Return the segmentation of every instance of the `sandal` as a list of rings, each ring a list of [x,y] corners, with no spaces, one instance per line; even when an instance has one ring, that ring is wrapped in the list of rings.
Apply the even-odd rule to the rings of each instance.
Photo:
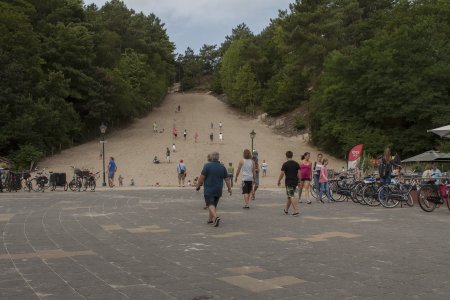
[[[284,208],[283,210],[286,216],[287,214],[288,216],[288,210],[287,212]]]
[[[299,212],[296,212],[291,215],[295,216],[299,216]]]

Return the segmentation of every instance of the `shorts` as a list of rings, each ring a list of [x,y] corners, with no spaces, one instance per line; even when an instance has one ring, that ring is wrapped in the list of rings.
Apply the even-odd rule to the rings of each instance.
[[[115,172],[109,172],[108,175],[109,180],[110,179],[114,179],[114,176]]]
[[[182,173],[178,173],[178,179],[180,180],[184,180],[186,176],[186,173],[180,174]]]
[[[292,186],[288,185],[286,187],[286,193],[288,197],[295,197],[296,186]]]
[[[259,172],[256,172],[255,182],[255,186],[257,186],[258,188],[259,184]]]
[[[221,196],[206,196],[205,194],[204,199],[205,197],[205,202],[206,206],[212,206],[217,207],[220,197]]]
[[[251,181],[243,181],[242,184],[242,194],[250,194],[252,192],[253,182]]]
[[[311,178],[302,178],[301,181],[311,181]]]

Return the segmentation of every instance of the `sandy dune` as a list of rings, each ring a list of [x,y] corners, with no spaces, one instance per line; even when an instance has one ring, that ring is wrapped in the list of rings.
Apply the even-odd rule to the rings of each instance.
[[[199,174],[208,154],[213,151],[219,151],[222,160],[227,166],[229,161],[236,165],[241,157],[243,149],[252,147],[249,133],[253,128],[257,134],[253,144],[259,153],[260,161],[265,159],[268,164],[268,176],[261,179],[261,187],[275,187],[281,165],[285,160],[285,150],[292,150],[294,154],[294,159],[299,160],[302,153],[306,151],[311,152],[314,158],[318,151],[305,142],[301,137],[285,137],[277,135],[266,125],[259,121],[240,116],[226,105],[214,97],[206,94],[169,94],[161,107],[151,112],[147,117],[137,120],[128,128],[107,134],[106,139],[106,157],[114,156],[118,167],[116,182],[119,173],[125,178],[123,186],[129,186],[130,179],[134,178],[137,186],[154,186],[158,181],[161,186],[178,186],[176,169],[177,163],[181,158],[185,161],[187,168],[187,179],[192,179]],[[100,146],[98,141],[93,141],[67,150],[43,161],[38,165],[54,172],[66,172],[70,178],[72,172],[69,166],[85,167],[97,171],[102,171],[102,161],[100,157]],[[176,144],[177,152],[171,154],[171,163],[165,163],[166,146],[172,149],[172,143]],[[339,168],[344,165],[342,161],[330,158],[330,168]],[[160,130],[164,127],[165,133],[153,133],[152,125],[155,120]],[[223,123],[223,143],[219,143],[219,121]],[[174,124],[178,131],[178,137],[175,141],[172,136],[172,128]],[[161,160],[162,164],[153,164],[152,160],[155,155]],[[194,132],[199,133],[199,143],[194,142]],[[210,144],[209,137],[210,132],[214,132],[214,142]],[[183,129],[187,130],[187,141],[183,139]],[[181,105],[181,113],[175,113],[177,105]],[[214,122],[214,130],[209,126]]]

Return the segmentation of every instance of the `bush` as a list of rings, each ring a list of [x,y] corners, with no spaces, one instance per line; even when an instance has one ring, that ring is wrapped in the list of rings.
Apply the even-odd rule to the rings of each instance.
[[[31,165],[31,163],[35,163],[42,159],[44,157],[44,153],[34,146],[29,144],[25,145],[21,145],[17,151],[13,154],[13,158],[12,159],[14,163],[17,170],[26,170],[30,169]]]
[[[294,120],[294,125],[295,129],[299,130],[303,130],[307,128],[307,127],[304,121],[300,116],[296,116]]]

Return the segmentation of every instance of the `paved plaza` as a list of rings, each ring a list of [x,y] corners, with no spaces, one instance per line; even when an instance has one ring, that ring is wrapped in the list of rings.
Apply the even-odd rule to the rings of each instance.
[[[261,191],[250,210],[243,210],[241,196],[236,189],[232,197],[224,196],[219,205],[220,227],[216,228],[206,224],[207,214],[203,208],[203,194],[187,189],[118,190],[89,193],[57,192],[35,193],[0,193],[0,225],[2,229],[2,245],[0,252],[0,299],[208,299],[448,299],[450,295],[450,213],[445,206],[428,215],[417,206],[391,209],[365,207],[351,202],[342,203],[301,205],[301,217],[286,216],[283,212],[285,197],[282,190]]]

